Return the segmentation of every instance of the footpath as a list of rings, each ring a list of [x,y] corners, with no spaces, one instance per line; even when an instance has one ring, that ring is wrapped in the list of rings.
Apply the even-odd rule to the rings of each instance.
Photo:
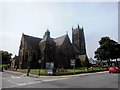
[[[33,77],[37,78],[42,77],[42,78],[46,77],[46,78],[50,77],[59,78],[65,78],[69,77],[82,76],[90,75],[97,74],[108,73],[108,71],[102,71],[100,72],[96,72],[92,73],[94,72],[90,73],[85,73],[72,75],[68,75],[56,76],[45,76],[41,75],[41,76],[33,74],[29,74],[28,78],[29,77]],[[4,70],[4,72],[15,74],[20,75],[27,76],[27,74],[20,72],[7,70]]]

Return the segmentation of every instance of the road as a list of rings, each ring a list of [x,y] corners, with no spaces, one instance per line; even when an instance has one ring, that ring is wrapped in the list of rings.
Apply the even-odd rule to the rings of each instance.
[[[118,74],[110,74],[107,72],[103,73],[87,74],[73,76],[57,77],[51,77],[53,76],[45,77],[30,77],[23,74],[24,75],[12,74],[14,73],[3,72],[2,77],[2,88],[118,88]]]

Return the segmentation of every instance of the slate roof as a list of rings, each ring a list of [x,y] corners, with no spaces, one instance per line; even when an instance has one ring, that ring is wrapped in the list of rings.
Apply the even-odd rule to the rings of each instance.
[[[45,36],[40,42],[40,43],[46,41],[53,41],[53,38]]]
[[[39,44],[39,42],[43,39],[40,38],[27,35],[23,34],[24,40],[28,43],[29,43],[30,46],[34,49],[38,48]]]
[[[23,34],[23,36],[26,42],[30,44],[29,45],[34,49],[37,49],[39,47],[39,43],[43,42],[47,40],[54,41],[55,42],[57,47],[61,47],[64,42],[66,38],[69,38],[67,34],[59,37],[58,38],[54,38],[53,40],[53,38],[45,37],[43,39],[36,37],[31,36]],[[77,47],[73,44],[72,45],[72,46],[74,50],[75,53],[79,53],[79,51]]]
[[[61,36],[57,38],[54,39],[55,42],[57,46],[58,46],[62,45],[67,35],[62,35],[64,36]]]
[[[53,45],[55,45],[54,39],[50,37],[46,36],[44,36],[42,40],[39,42],[39,47],[40,45],[41,50],[45,50],[46,46],[46,43],[43,42],[48,42]]]
[[[79,53],[79,51],[75,44],[72,44],[73,49],[75,53]]]

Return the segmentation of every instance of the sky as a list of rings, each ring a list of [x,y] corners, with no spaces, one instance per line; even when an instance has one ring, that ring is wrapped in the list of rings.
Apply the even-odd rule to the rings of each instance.
[[[51,33],[51,37],[55,38],[64,35],[65,35],[67,31],[70,38],[71,39],[72,37],[72,27],[76,29],[78,24],[80,25],[79,26],[84,28],[84,32],[86,45],[87,54],[89,58],[94,58],[94,51],[99,47],[99,43],[98,43],[101,38],[101,37],[108,36],[112,39],[116,41],[118,41],[118,3],[116,2],[18,2],[20,3],[14,2],[3,2],[0,6],[0,17],[0,37],[1,35],[0,42],[0,50],[5,50],[10,52],[13,53],[13,56],[18,54],[20,44],[21,36],[22,38],[22,33],[33,36],[37,37],[42,38],[46,30],[49,29]]]

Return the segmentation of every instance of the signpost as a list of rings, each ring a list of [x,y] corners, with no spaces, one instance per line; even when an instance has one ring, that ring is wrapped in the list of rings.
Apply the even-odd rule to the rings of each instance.
[[[73,66],[74,72],[75,75],[75,59],[71,59],[71,66]]]
[[[39,65],[40,67],[41,62],[41,60],[38,60]],[[39,69],[39,77],[40,75],[40,68]]]

